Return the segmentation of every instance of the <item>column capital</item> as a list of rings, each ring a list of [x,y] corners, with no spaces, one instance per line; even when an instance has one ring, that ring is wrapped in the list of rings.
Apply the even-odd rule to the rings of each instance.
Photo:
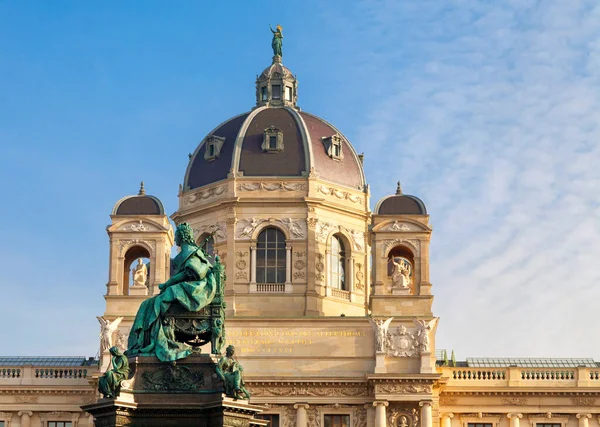
[[[30,417],[34,414],[33,413],[32,411],[19,411],[17,414],[18,416],[27,415]]]
[[[432,405],[432,401],[420,401],[419,403],[419,407],[423,407],[427,405],[431,406]]]
[[[374,401],[372,404],[374,407],[381,406],[387,407],[389,406],[389,402],[387,401]]]
[[[576,414],[576,418],[580,419],[583,418],[591,419],[592,415],[588,413],[584,414]]]
[[[311,406],[307,403],[298,403],[293,405],[294,409],[298,410],[298,409],[302,408],[307,410]]]
[[[444,418],[450,418],[450,419],[454,418],[454,413],[442,413],[441,417]]]
[[[520,413],[510,413],[506,415],[509,419],[513,418],[517,418],[519,419],[523,417],[524,416]]]
[[[292,248],[292,246],[286,245],[286,250],[291,250]]]

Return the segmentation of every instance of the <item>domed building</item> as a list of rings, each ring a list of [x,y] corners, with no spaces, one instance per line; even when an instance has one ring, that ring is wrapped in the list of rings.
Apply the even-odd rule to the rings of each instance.
[[[429,246],[432,231],[426,206],[418,197],[404,194],[399,182],[395,193],[379,200],[371,212],[369,190],[362,165],[363,160],[343,133],[328,121],[298,108],[298,80],[277,54],[256,80],[256,103],[250,110],[223,121],[208,132],[191,155],[178,196],[178,209],[169,219],[159,198],[147,195],[143,183],[137,195],[126,196],[115,204],[107,230],[109,243],[109,278],[106,288],[99,363],[82,358],[0,358],[0,427],[91,427],[94,420],[78,407],[96,400],[95,383],[109,365],[108,348],[113,345],[126,349],[129,330],[142,301],[160,292],[158,286],[170,277],[173,224],[190,223],[197,242],[214,262],[217,254],[225,267],[226,342],[235,346],[253,402],[265,406],[263,416],[275,427],[520,427],[521,421],[534,427],[586,427],[599,421],[591,416],[600,397],[600,367],[591,359],[469,359],[458,363],[436,347],[437,319],[432,312],[433,288],[429,276]]]

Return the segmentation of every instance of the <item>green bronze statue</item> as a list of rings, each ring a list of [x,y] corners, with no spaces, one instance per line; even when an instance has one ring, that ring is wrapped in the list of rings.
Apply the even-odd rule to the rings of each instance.
[[[282,30],[283,28],[279,25],[277,25],[276,30],[273,30],[271,26],[270,25],[270,29],[273,34],[272,44],[273,54],[276,56],[282,57],[282,38],[283,40]]]
[[[171,306],[177,304],[185,310],[192,312],[198,312],[213,301],[217,288],[215,277],[212,267],[202,249],[195,244],[192,228],[186,223],[182,223],[177,228],[175,234],[175,242],[181,249],[173,261],[175,273],[170,279],[158,286],[160,293],[144,301],[137,312],[129,337],[127,356],[156,356],[161,362],[170,362],[187,357],[192,353],[192,346],[176,341],[172,321],[165,319],[165,315]]]
[[[114,346],[109,349],[109,352],[112,356],[112,369],[107,370],[99,380],[98,389],[104,398],[115,398],[119,396],[121,383],[129,377],[129,365],[127,357],[123,354],[117,346]]]
[[[234,357],[235,349],[233,345],[229,345],[226,349],[226,355],[220,359],[216,368],[217,375],[223,382],[226,396],[236,399],[250,399],[250,393],[246,390],[243,379],[243,368]]]

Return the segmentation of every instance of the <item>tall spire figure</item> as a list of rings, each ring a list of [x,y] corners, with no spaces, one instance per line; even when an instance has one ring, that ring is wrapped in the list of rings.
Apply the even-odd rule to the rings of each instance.
[[[271,32],[273,33],[272,46],[274,56],[277,56],[282,57],[282,38],[283,40],[282,30],[283,28],[279,25],[277,25],[276,30],[273,30],[271,26],[270,27]]]

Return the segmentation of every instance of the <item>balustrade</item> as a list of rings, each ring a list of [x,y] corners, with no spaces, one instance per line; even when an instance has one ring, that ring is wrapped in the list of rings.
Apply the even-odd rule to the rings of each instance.
[[[491,370],[469,369],[452,369],[452,378],[456,380],[506,380],[507,376],[506,370]]]
[[[256,286],[256,292],[259,293],[285,293],[285,284],[281,283],[257,283]]]
[[[350,301],[351,297],[351,295],[349,291],[347,291],[335,288],[331,288],[331,295],[332,297],[348,301]]]

